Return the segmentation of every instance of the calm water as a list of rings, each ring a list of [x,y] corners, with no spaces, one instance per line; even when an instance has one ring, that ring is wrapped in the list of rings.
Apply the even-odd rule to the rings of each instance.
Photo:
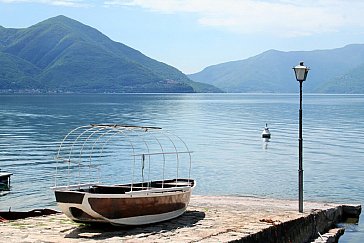
[[[293,199],[297,199],[298,149],[298,107],[299,97],[295,94],[122,94],[112,95],[0,95],[0,169],[13,172],[11,193],[0,197],[0,210],[24,210],[56,206],[52,192],[49,188],[54,185],[54,176],[56,163],[53,159],[56,153],[57,146],[65,134],[77,126],[93,123],[115,123],[154,126],[159,126],[183,138],[193,152],[193,167],[192,176],[199,182],[194,194],[213,195],[246,195]],[[364,204],[364,95],[318,95],[304,94],[303,101],[304,172],[304,199],[309,200]],[[348,226],[345,234],[339,242],[364,242],[364,216],[358,226]],[[270,128],[273,137],[268,144],[264,144],[260,136],[266,122]]]

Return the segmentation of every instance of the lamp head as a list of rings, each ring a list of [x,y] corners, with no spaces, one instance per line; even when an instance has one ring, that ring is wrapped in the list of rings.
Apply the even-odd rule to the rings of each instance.
[[[296,79],[297,81],[301,82],[306,80],[308,72],[310,69],[308,67],[304,66],[304,62],[302,62],[304,61],[300,62],[300,64],[294,67],[293,68],[295,73]]]

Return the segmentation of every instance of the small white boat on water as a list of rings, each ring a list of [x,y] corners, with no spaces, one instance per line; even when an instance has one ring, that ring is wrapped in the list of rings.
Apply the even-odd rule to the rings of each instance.
[[[270,139],[271,138],[271,134],[267,125],[267,123],[264,129],[263,128],[262,137],[264,139]]]
[[[56,200],[59,207],[68,217],[77,222],[90,223],[110,223],[114,225],[143,225],[172,219],[181,215],[186,211],[192,191],[196,184],[194,180],[190,178],[191,168],[191,153],[184,142],[177,136],[155,127],[148,127],[100,124],[93,124],[88,126],[78,127],[66,135],[60,146],[56,159],[65,162],[57,166],[56,184],[52,188],[55,193]],[[109,183],[113,174],[117,183]],[[107,182],[100,182],[102,174]],[[106,172],[100,172],[102,167],[106,168]],[[183,172],[186,177],[180,177]],[[59,185],[62,181],[66,185]],[[65,174],[67,178],[63,178]]]

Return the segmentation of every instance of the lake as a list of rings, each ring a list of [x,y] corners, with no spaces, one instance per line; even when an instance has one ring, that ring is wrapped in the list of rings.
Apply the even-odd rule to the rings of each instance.
[[[298,94],[104,94],[86,95],[66,94],[64,95],[0,95],[0,169],[13,172],[11,193],[0,197],[0,210],[27,210],[47,207],[56,208],[55,200],[50,187],[54,185],[54,180],[57,163],[54,159],[59,143],[70,130],[79,126],[96,123],[112,123],[161,127],[181,137],[193,152],[192,177],[198,181],[194,194],[252,196],[293,199],[298,198],[298,118],[299,98]],[[364,95],[337,95],[303,94],[303,158],[304,180],[304,200],[337,202],[338,203],[364,203]],[[362,213],[359,225],[348,225],[345,234],[341,237],[340,242],[364,242],[364,217]],[[267,122],[272,135],[270,143],[263,143],[261,133]],[[108,171],[112,174],[118,171]]]

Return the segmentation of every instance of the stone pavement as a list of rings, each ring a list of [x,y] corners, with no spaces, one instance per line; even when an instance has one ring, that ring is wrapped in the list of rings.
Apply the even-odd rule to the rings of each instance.
[[[287,222],[309,216],[312,211],[332,209],[339,205],[332,204],[304,202],[304,214],[298,213],[298,201],[267,199],[248,197],[206,196],[192,196],[190,204],[186,213],[180,217],[173,220],[151,225],[134,227],[114,227],[108,224],[98,228],[75,223],[62,214],[30,218],[0,223],[0,236],[1,242],[38,242],[101,242],[155,242],[228,242],[242,239],[247,236],[266,230],[273,232],[274,227]]]

